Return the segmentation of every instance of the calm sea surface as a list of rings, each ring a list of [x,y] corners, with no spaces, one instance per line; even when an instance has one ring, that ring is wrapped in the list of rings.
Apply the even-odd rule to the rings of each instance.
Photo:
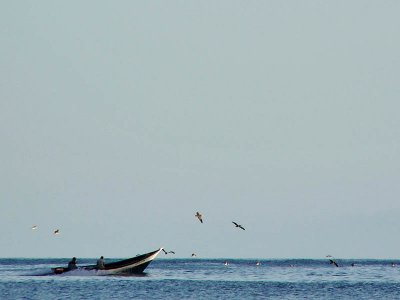
[[[44,276],[53,267],[66,265],[69,259],[0,259],[0,299],[400,299],[400,262],[381,260],[337,260],[341,267],[337,268],[329,264],[327,260],[264,260],[257,266],[255,260],[244,260],[240,259],[228,260],[229,264],[224,266],[224,259],[207,260],[203,259],[166,259],[158,258],[150,264],[143,276],[96,276],[86,271],[77,271],[69,274]],[[77,262],[82,265],[95,263],[95,259],[82,259]]]

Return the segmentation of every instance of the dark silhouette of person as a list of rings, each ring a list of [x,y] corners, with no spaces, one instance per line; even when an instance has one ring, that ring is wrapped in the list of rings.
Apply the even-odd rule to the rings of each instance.
[[[102,255],[97,261],[97,269],[103,270],[104,268],[105,270],[104,262],[104,258]]]
[[[71,258],[73,259],[68,263],[68,270],[72,270],[77,269],[76,262],[76,257]]]

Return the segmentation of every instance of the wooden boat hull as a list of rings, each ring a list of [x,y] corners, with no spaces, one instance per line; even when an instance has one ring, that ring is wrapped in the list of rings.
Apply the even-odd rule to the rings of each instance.
[[[155,258],[161,252],[162,248],[142,255],[119,261],[104,264],[105,268],[100,270],[95,265],[83,266],[78,268],[78,270],[96,271],[96,275],[113,275],[136,274],[141,274],[147,267]],[[67,268],[61,267],[51,269],[54,274],[61,274],[72,271]]]

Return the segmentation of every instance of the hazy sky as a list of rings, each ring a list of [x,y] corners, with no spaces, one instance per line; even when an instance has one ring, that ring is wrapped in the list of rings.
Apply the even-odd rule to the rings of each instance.
[[[200,257],[297,258],[323,258],[328,254],[345,258],[399,258],[400,168],[400,1],[280,1],[1,1],[0,9],[0,257],[128,257],[163,246],[176,252],[176,257],[189,257],[193,251]],[[194,216],[197,210],[204,214],[204,224],[200,224]],[[246,231],[234,228],[232,220],[242,224]],[[62,233],[57,236],[51,234],[57,227]],[[39,227],[35,232],[30,229],[35,223]]]

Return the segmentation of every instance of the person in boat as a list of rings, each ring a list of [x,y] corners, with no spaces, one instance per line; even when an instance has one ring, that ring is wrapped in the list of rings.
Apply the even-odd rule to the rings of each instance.
[[[97,261],[97,269],[101,270],[105,269],[104,262],[104,258],[102,255]]]
[[[77,269],[76,261],[76,257],[71,258],[73,259],[68,263],[68,270],[72,270]]]

